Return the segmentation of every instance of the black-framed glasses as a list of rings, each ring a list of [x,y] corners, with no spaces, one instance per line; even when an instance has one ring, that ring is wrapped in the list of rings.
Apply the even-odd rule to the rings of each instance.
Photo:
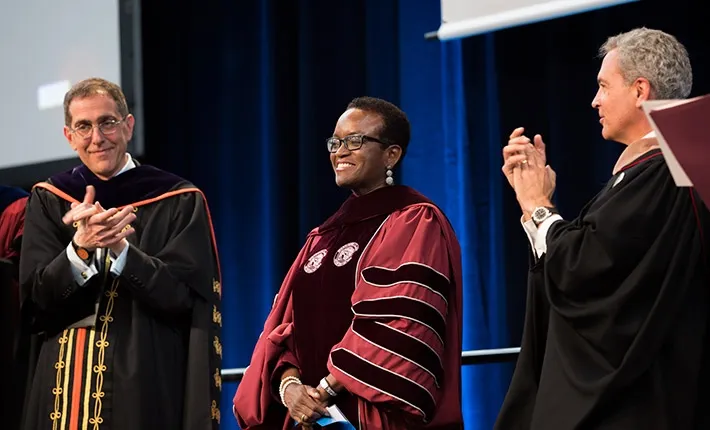
[[[346,148],[350,151],[356,150],[361,148],[363,144],[367,141],[372,141],[384,144],[388,143],[379,139],[365,135],[357,134],[359,135],[351,135],[341,138],[335,137],[331,137],[326,140],[327,148],[330,153],[335,153],[344,144]]]
[[[82,138],[87,139],[92,135],[94,127],[98,128],[101,134],[105,136],[111,135],[117,131],[120,124],[124,122],[124,119],[119,120],[111,118],[113,119],[107,119],[96,125],[88,123],[82,123],[76,126],[76,128],[70,128],[71,131],[76,134]]]

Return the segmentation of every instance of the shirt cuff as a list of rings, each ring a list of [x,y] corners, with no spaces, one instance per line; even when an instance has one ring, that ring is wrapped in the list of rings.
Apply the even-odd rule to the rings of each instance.
[[[560,215],[554,214],[541,223],[537,228],[537,232],[535,236],[534,243],[534,248],[538,258],[539,258],[546,252],[547,248],[546,239],[547,233],[549,229],[554,223],[563,219]]]
[[[520,222],[527,236],[532,249],[535,250],[535,240],[537,233],[538,229],[534,222],[530,219],[524,222],[524,216],[521,216]]]
[[[131,245],[126,245],[119,255],[114,258],[113,253],[109,251],[109,257],[111,261],[111,270],[110,268],[111,273],[117,276],[121,275],[123,269],[124,269],[126,262],[128,250]]]
[[[97,269],[93,259],[90,266],[85,263],[77,254],[71,242],[66,249],[66,254],[71,265],[71,269],[75,280],[79,286],[83,286],[90,278],[98,274],[98,269]]]
[[[546,239],[547,233],[551,225],[555,222],[564,219],[558,214],[554,214],[551,216],[538,226],[537,227],[532,219],[524,221],[524,217],[521,217],[521,224],[525,231],[532,249],[534,251],[536,258],[540,258],[546,251]]]

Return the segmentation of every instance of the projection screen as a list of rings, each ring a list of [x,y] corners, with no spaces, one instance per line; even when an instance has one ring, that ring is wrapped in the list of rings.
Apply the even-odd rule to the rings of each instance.
[[[138,1],[112,0],[26,0],[17,2],[5,1],[0,4],[0,54],[4,64],[0,69],[0,92],[2,99],[0,106],[0,128],[3,137],[0,143],[0,184],[25,186],[78,163],[78,159],[63,136],[62,129],[64,124],[63,97],[72,84],[89,77],[102,77],[122,85],[132,112],[139,117],[142,111],[140,92],[140,53],[135,51],[140,48]],[[143,155],[141,125],[129,148],[136,156]],[[138,117],[137,126],[142,122]]]
[[[528,24],[541,21],[631,2],[639,0],[441,0],[441,19],[442,23],[437,32],[426,35],[443,41],[476,35],[515,26]]]

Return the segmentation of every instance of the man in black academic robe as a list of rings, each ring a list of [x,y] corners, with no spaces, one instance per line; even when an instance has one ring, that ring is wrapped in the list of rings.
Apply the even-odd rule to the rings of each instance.
[[[544,145],[540,136],[534,136],[534,146],[520,128],[514,131],[504,153],[504,171],[514,189],[524,215],[522,220],[532,247],[526,315],[520,356],[495,428],[501,430],[569,430],[576,429],[643,430],[709,429],[707,388],[709,363],[707,326],[710,313],[710,279],[708,265],[710,224],[707,210],[693,188],[677,188],[641,106],[648,98],[687,98],[692,80],[687,52],[673,36],[643,28],[610,38],[600,52],[605,56],[599,74],[599,90],[592,104],[602,117],[603,137],[626,145],[607,185],[586,205],[574,221],[565,221],[550,202],[555,183],[554,172],[546,165]]]
[[[101,79],[90,79],[76,84],[65,97],[66,135],[83,164],[34,186],[27,208],[20,272],[23,312],[30,314],[33,331],[42,341],[24,416],[24,429],[114,429],[123,430],[174,429],[217,430],[220,424],[219,406],[221,347],[220,279],[217,252],[207,205],[203,193],[181,177],[137,162],[126,153],[126,143],[131,136],[134,118],[128,113],[124,96],[116,85]]]

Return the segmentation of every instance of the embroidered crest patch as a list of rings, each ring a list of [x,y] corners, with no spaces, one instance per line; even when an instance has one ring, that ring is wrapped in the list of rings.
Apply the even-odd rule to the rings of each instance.
[[[316,271],[322,264],[323,260],[327,253],[327,249],[322,249],[324,250],[319,251],[311,256],[305,264],[303,268],[306,273],[312,273]]]
[[[344,245],[335,253],[333,262],[336,266],[341,267],[348,263],[352,258],[355,253],[359,248],[359,244],[355,242],[351,242]]]

